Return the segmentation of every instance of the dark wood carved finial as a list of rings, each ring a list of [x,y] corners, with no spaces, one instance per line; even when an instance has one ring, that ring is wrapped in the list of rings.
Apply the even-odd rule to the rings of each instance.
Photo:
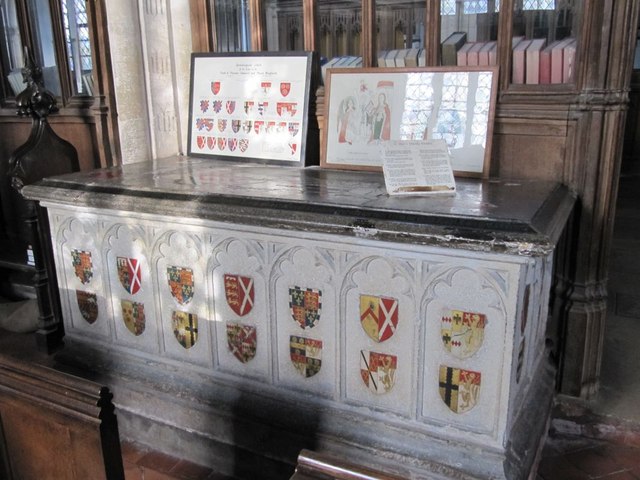
[[[29,53],[28,49],[25,46],[25,65],[22,71],[23,80],[27,87],[16,96],[17,112],[18,116],[32,116],[35,118],[46,118],[50,113],[54,113],[58,111],[55,95],[44,87],[43,75],[41,67],[37,65]]]

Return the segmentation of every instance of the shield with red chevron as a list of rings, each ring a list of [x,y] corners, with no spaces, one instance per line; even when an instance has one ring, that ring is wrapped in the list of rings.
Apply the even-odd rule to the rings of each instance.
[[[398,323],[398,300],[393,298],[387,297],[368,295],[360,295],[360,322],[365,332],[376,342],[383,342],[391,337],[395,333]]]
[[[252,278],[238,275],[226,274],[224,276],[225,293],[228,305],[238,316],[243,316],[249,313],[252,309],[254,302],[254,282]]]

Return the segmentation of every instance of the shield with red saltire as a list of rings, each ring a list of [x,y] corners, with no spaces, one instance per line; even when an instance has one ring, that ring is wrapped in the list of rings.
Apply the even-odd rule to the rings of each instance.
[[[206,138],[206,140],[208,148],[211,150],[214,150],[216,145],[216,137],[210,136]]]
[[[144,304],[127,300],[121,300],[121,305],[123,320],[128,330],[137,337],[144,332],[146,323],[144,308]]]
[[[137,293],[141,287],[142,278],[141,271],[141,265],[139,259],[124,257],[117,257],[117,265],[118,277],[123,288],[132,295]]]
[[[172,311],[172,329],[175,337],[180,344],[186,349],[191,348],[196,343],[198,336],[198,318],[196,314],[180,311]]]
[[[227,101],[226,104],[226,109],[227,113],[231,115],[235,110],[236,102],[234,101]]]
[[[82,284],[88,284],[91,280],[93,276],[93,269],[91,257],[91,252],[82,250],[73,249],[71,252],[72,264],[76,276]]]
[[[383,394],[391,390],[395,383],[395,376],[397,368],[397,357],[393,355],[365,350],[361,350],[360,365],[361,378],[370,391],[377,394]]]
[[[246,363],[255,357],[257,346],[257,332],[255,326],[228,322],[226,325],[228,346],[232,354],[242,363]]]
[[[231,124],[232,130],[234,133],[238,133],[240,131],[241,125],[241,121],[238,119],[232,119]]]
[[[76,295],[78,307],[80,312],[82,316],[89,324],[93,324],[97,320],[98,314],[98,309],[97,296],[95,293],[85,292],[87,291],[76,290]]]
[[[225,295],[227,302],[230,307],[237,315],[242,316],[246,315],[252,310],[254,303],[254,282],[252,278],[238,275],[224,274]]]
[[[289,306],[292,317],[299,326],[304,329],[309,328],[313,328],[320,321],[322,292],[317,289],[303,289],[297,286],[289,287]]]
[[[227,126],[227,120],[225,119],[219,119],[217,124],[219,132],[224,132]]]
[[[240,139],[239,142],[239,147],[241,151],[242,152],[244,153],[248,148],[249,144],[249,140],[247,139]]]
[[[377,342],[383,342],[391,337],[395,332],[398,322],[398,300],[393,298],[369,295],[360,295],[360,318],[361,326],[370,338]]]
[[[237,147],[238,141],[238,139],[233,137],[230,137],[228,140],[228,146],[230,151],[235,151]]]
[[[468,312],[460,310],[448,310],[443,312],[441,319],[441,336],[445,349],[458,358],[466,358],[477,352],[483,342],[484,336],[484,330],[487,323],[486,315],[481,313],[472,312]]]
[[[308,378],[313,376],[320,371],[322,362],[322,353],[323,341],[299,336],[290,335],[290,358],[295,368],[303,377]]]
[[[442,399],[447,406],[455,413],[463,413],[472,409],[478,402],[481,385],[481,373],[474,371],[451,367],[444,365],[440,365],[439,372],[439,392]]]
[[[172,295],[181,306],[188,303],[192,300],[194,293],[194,283],[193,272],[190,268],[174,266],[169,266],[167,269],[167,276],[168,284]]]
[[[212,107],[215,113],[220,113],[222,106],[222,101],[220,100],[217,100],[213,101]]]
[[[281,95],[285,97],[290,93],[291,87],[291,83],[289,82],[281,82],[280,85],[280,91]]]
[[[268,94],[272,85],[271,82],[270,82],[265,81],[261,82],[261,87],[262,91],[264,94]]]
[[[221,86],[221,82],[219,81],[212,81],[211,84],[211,90],[214,95],[216,95],[220,92]]]
[[[291,136],[294,137],[298,134],[300,125],[299,122],[289,122],[288,125],[288,130]]]
[[[218,137],[217,142],[219,150],[224,150],[226,146],[226,142],[227,142],[226,138],[222,137]]]
[[[197,136],[196,139],[198,148],[202,149],[205,147],[206,141],[207,141],[205,136]]]

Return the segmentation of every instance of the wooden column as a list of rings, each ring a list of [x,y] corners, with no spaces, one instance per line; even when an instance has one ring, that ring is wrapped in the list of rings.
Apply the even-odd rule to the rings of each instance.
[[[362,0],[362,51],[363,67],[371,67],[375,66],[376,50],[376,34],[377,30],[376,13],[376,5],[375,0]]]

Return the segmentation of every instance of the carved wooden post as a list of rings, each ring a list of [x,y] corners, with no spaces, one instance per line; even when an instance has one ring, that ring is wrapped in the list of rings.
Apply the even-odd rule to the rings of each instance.
[[[32,129],[27,142],[15,150],[9,160],[9,173],[12,185],[17,192],[21,191],[23,186],[36,182],[45,177],[78,171],[79,165],[76,149],[69,143],[57,136],[48,123],[47,115],[57,112],[56,100],[52,93],[44,88],[41,69],[26,54],[27,64],[22,72],[27,86],[16,98],[18,115],[32,117]],[[37,343],[39,348],[50,353],[60,344],[63,334],[62,319],[46,210],[33,201],[26,200],[20,195],[16,195],[15,207],[19,216],[25,223],[33,254],[33,261],[35,269],[34,284],[37,296],[39,313],[39,329],[36,334]]]

